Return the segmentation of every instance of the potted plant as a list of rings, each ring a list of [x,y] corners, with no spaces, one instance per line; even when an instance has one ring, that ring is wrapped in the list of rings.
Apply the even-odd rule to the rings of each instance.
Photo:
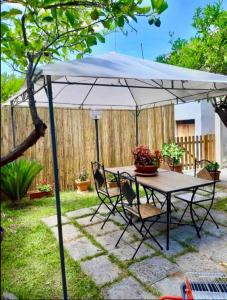
[[[162,145],[161,154],[162,156],[166,156],[172,159],[172,164],[169,165],[172,171],[176,171],[177,172],[182,173],[183,166],[182,165],[180,161],[183,156],[185,152],[185,150],[180,146],[174,143],[172,143],[166,144],[168,143]]]
[[[37,185],[37,191],[32,191],[28,192],[28,194],[30,198],[30,200],[35,199],[39,199],[39,198],[52,196],[52,189],[51,185],[47,183],[47,180],[43,180],[42,182]]]
[[[83,192],[88,191],[91,182],[90,181],[88,178],[89,178],[89,174],[85,167],[84,167],[80,173],[79,174],[77,179],[75,180],[76,186],[79,192]]]
[[[114,174],[110,173],[108,173],[107,178],[108,186],[109,188],[113,188],[118,187],[117,179],[115,175],[114,177]]]
[[[157,173],[157,170],[160,165],[160,161],[161,157],[160,155],[160,151],[157,150],[153,155],[150,150],[147,146],[143,145],[140,145],[133,149],[132,152],[134,158],[134,162],[136,167],[136,171],[139,173],[147,173],[152,174]]]
[[[213,162],[206,164],[206,166],[205,167],[211,176],[213,180],[219,180],[221,171],[219,170],[220,166],[217,162]]]

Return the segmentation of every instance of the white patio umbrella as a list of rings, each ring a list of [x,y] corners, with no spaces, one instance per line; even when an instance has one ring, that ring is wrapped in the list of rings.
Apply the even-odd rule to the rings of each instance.
[[[50,124],[52,143],[55,181],[55,192],[57,212],[59,241],[61,262],[62,277],[64,294],[67,297],[62,230],[60,196],[59,190],[58,169],[53,106],[71,107],[71,106],[92,108],[93,106],[102,108],[129,109],[135,110],[137,115],[138,110],[154,105],[161,105],[173,103],[184,103],[196,100],[200,100],[220,96],[227,94],[227,76],[177,67],[171,65],[163,64],[115,53],[109,53],[104,55],[85,58],[79,60],[47,65],[41,68],[42,77],[35,83],[35,98],[38,106],[49,106]],[[9,100],[5,105],[25,105],[27,97],[25,90]]]

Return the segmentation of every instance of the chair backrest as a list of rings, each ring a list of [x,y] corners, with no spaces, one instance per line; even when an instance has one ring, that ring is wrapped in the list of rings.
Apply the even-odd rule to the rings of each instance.
[[[91,162],[93,176],[95,184],[95,186],[97,193],[102,192],[102,193],[104,192],[108,194],[107,182],[106,177],[104,165],[98,162]]]
[[[140,207],[139,185],[139,184],[135,175],[135,178],[128,173],[126,172],[119,173],[118,171],[118,184],[120,188],[120,193],[122,197],[121,200],[122,205],[125,217],[129,219],[127,212],[125,208],[125,205],[124,198],[127,202],[127,206],[133,207],[133,205],[138,212],[140,218],[141,218]],[[135,185],[135,191],[132,186],[133,182]]]
[[[174,171],[174,161],[171,157],[167,155],[163,155],[162,158],[162,165],[161,167],[165,169],[167,169],[173,171]]]
[[[209,180],[215,179],[215,176],[213,179],[212,177],[209,173],[207,169],[206,170],[206,165],[211,163],[212,162],[206,159],[199,160],[195,159],[194,162],[194,177],[196,177]],[[217,168],[215,168],[214,173],[216,173],[218,171]]]
[[[216,168],[214,168],[214,177],[211,176],[206,168],[206,165],[212,162],[206,159],[200,160],[195,159],[194,164],[194,177],[196,177],[208,180],[213,181],[213,183],[207,185],[199,189],[201,190],[208,191],[205,189],[211,187],[210,193],[211,197],[215,198],[214,197],[215,195],[216,179],[216,174],[218,170],[216,166]],[[199,168],[199,172],[198,170]]]

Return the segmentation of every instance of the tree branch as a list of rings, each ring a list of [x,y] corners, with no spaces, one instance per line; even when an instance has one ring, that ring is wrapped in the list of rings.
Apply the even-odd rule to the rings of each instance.
[[[97,7],[101,8],[106,6],[105,5],[101,5],[103,4],[97,2],[83,1],[69,1],[69,2],[54,4],[45,6],[41,6],[40,8],[49,9],[55,8],[59,8],[69,6],[75,6],[92,7]]]

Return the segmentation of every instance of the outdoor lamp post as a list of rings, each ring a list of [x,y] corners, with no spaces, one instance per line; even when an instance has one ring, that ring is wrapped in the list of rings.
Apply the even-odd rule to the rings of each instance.
[[[99,161],[99,138],[98,125],[98,121],[101,117],[101,111],[94,108],[94,109],[91,110],[91,116],[92,118],[95,122],[95,126],[96,142],[96,156],[98,163]]]

